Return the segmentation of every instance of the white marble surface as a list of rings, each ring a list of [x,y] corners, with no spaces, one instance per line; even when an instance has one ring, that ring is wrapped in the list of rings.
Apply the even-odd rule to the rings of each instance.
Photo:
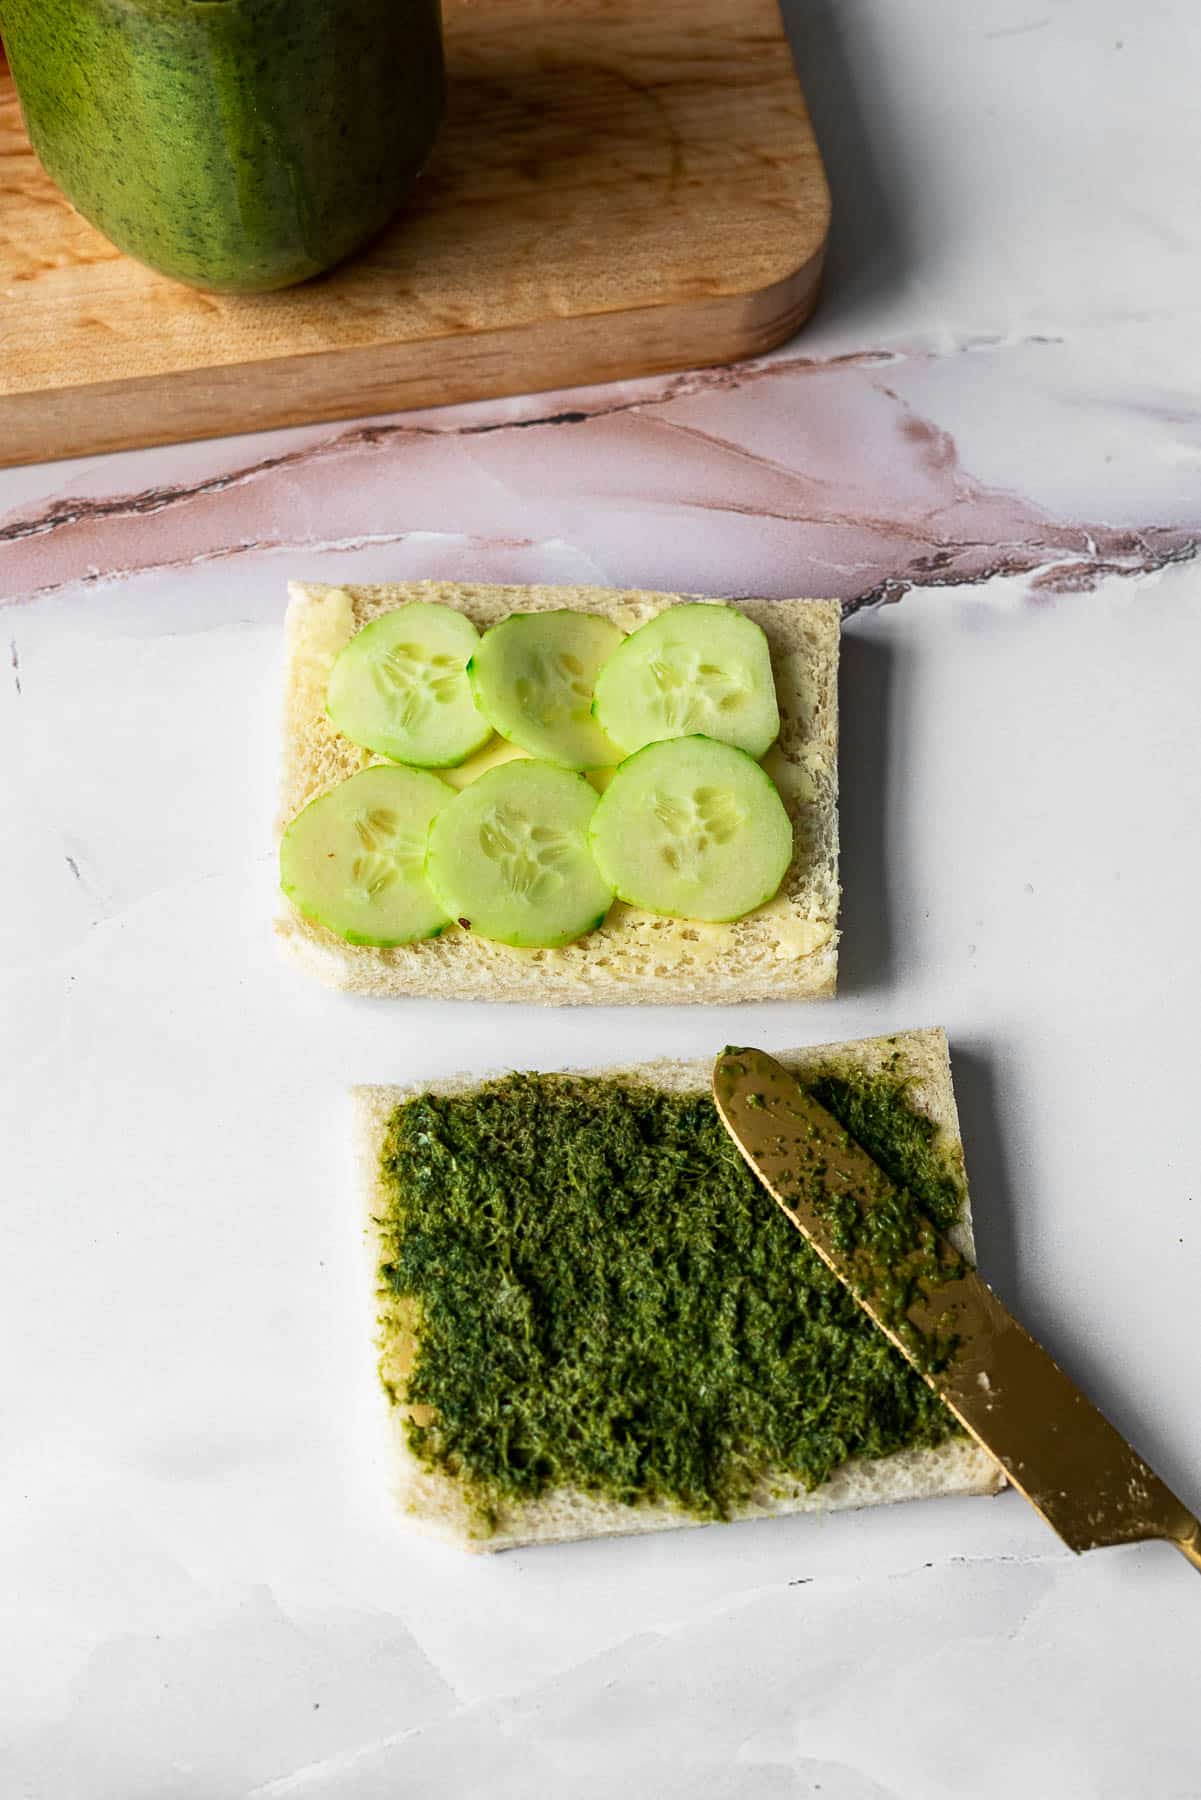
[[[1201,1581],[1163,1545],[1072,1559],[1014,1495],[467,1560],[406,1536],[382,1493],[346,1136],[348,1083],[454,1070],[704,1053],[733,1035],[774,1047],[941,1021],[950,1031],[985,1271],[1189,1501],[1201,1504],[1201,1107],[1197,1106],[1201,775],[1201,422],[1198,14],[1183,0],[1136,12],[1113,1],[843,3],[792,9],[841,217],[826,308],[795,347],[752,370],[0,474],[0,839],[7,847],[0,893],[0,1793],[28,1800],[597,1796],[978,1800],[1198,1800]],[[844,991],[826,1006],[630,1014],[357,1004],[311,987],[278,963],[268,930],[281,587],[289,572],[337,580],[410,574],[644,582],[716,592],[834,592],[844,598]]]

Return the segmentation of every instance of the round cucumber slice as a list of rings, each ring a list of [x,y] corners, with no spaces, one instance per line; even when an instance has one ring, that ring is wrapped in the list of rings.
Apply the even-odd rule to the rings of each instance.
[[[531,614],[515,614],[487,630],[468,668],[478,709],[503,737],[535,756],[571,770],[616,766],[622,752],[609,740],[591,714],[596,675],[625,639],[619,627],[603,617],[567,610]]]
[[[731,922],[770,900],[776,894],[793,857],[793,830],[779,793],[763,769],[745,752],[701,735],[652,744],[622,763],[596,807],[589,836],[598,867],[623,901],[651,912],[707,922]]]
[[[430,822],[453,799],[453,791],[435,776],[417,770],[381,765],[362,770],[308,804],[287,827],[280,846],[281,889],[303,914],[351,943],[385,947],[433,937],[450,923],[425,878],[424,867]]]
[[[490,939],[518,947],[559,947],[601,924],[613,900],[612,890],[599,873],[588,846],[588,828],[598,797],[583,777],[540,761],[518,760],[493,769],[462,791],[438,815],[431,830],[426,869],[430,885],[444,908],[464,926]]]
[[[329,677],[326,706],[334,725],[354,742],[394,761],[425,767],[450,767],[460,763],[488,742],[493,730],[475,706],[466,668],[481,639],[473,623],[453,608],[436,603],[412,602],[365,625],[337,656]]]
[[[767,639],[759,626],[729,606],[685,603],[668,609],[631,634],[608,661],[596,681],[594,713],[602,729],[629,755],[654,742],[700,733],[737,747],[757,758],[765,753],[779,733],[779,713]]]

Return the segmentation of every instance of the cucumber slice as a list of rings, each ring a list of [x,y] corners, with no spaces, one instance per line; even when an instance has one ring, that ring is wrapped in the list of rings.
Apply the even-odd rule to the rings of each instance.
[[[474,625],[454,608],[435,603],[412,602],[373,621],[361,629],[335,659],[327,687],[327,713],[339,730],[354,742],[392,760],[422,767],[447,767],[459,764],[489,741],[493,730],[475,706],[466,668],[481,639]]]
[[[308,804],[284,831],[280,853],[281,889],[302,913],[350,943],[386,947],[436,936],[450,922],[425,879],[424,866],[430,822],[453,798],[452,790],[434,775],[399,767],[379,765],[360,771]]]
[[[589,837],[598,867],[623,901],[651,912],[707,922],[732,922],[773,898],[793,858],[793,830],[779,793],[762,768],[745,752],[700,735],[649,745],[622,764],[596,806]]]
[[[622,752],[610,741],[592,716],[593,689],[597,673],[625,639],[619,627],[603,617],[567,610],[514,615],[487,630],[468,668],[473,692],[479,710],[503,737],[537,757],[568,769],[579,770],[616,766]]]
[[[685,604],[669,608],[631,634],[605,665],[596,682],[594,713],[602,729],[629,755],[653,742],[699,734],[733,745],[757,758],[765,753],[779,733],[780,721],[768,643],[760,627],[733,608],[719,605]]]
[[[518,760],[489,771],[459,794],[438,815],[431,830],[426,869],[430,885],[444,908],[463,926],[504,944],[521,947],[557,947],[570,942],[602,923],[614,894],[602,877],[588,848],[588,828],[598,797],[583,777],[540,761]]]

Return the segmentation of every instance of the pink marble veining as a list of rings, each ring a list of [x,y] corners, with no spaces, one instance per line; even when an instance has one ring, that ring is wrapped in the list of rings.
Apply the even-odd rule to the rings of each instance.
[[[822,594],[863,605],[916,588],[1029,572],[1034,589],[1081,588],[1105,573],[1143,573],[1194,555],[1201,532],[1201,496],[1194,476],[1201,412],[1189,393],[1096,382],[1057,339],[1034,337],[1006,343],[989,337],[819,358],[792,355],[696,375],[103,459],[46,471],[46,498],[21,501],[0,522],[0,603],[156,568],[177,568],[246,551],[372,552],[373,572],[385,577],[403,546],[409,571],[427,547],[431,572],[482,573],[561,561],[576,579],[717,593]],[[1139,455],[1145,434],[1153,433],[1155,454]]]

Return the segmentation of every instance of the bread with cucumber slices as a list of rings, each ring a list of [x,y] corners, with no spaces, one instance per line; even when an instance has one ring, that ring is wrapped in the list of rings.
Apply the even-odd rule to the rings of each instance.
[[[1002,1483],[994,1461],[963,1434],[755,1183],[715,1118],[709,1058],[555,1076],[451,1079],[423,1087],[360,1087],[352,1094],[385,1433],[398,1509],[413,1524],[464,1549],[481,1550],[941,1496],[995,1493]],[[845,1124],[973,1261],[972,1229],[946,1038],[939,1029],[781,1054],[780,1058]]]
[[[779,738],[762,759],[792,822],[792,855],[779,890],[768,903],[726,924],[652,914],[617,900],[597,928],[560,948],[519,948],[452,925],[438,936],[388,947],[349,942],[284,899],[276,928],[285,951],[326,984],[352,992],[559,1004],[727,1003],[830,995],[835,987],[838,936],[837,703],[839,608],[836,602],[801,600],[740,600],[723,603],[762,628],[768,641],[780,716]],[[419,582],[387,586],[291,584],[285,631],[286,678],[280,831],[284,831],[306,805],[355,773],[385,760],[339,731],[326,709],[329,678],[337,657],[364,627],[413,602],[453,607],[482,632],[513,615],[570,611],[594,615],[630,633],[673,606],[692,603],[675,594],[578,587],[523,587]],[[453,786],[523,753],[500,738],[465,765],[438,771]]]

